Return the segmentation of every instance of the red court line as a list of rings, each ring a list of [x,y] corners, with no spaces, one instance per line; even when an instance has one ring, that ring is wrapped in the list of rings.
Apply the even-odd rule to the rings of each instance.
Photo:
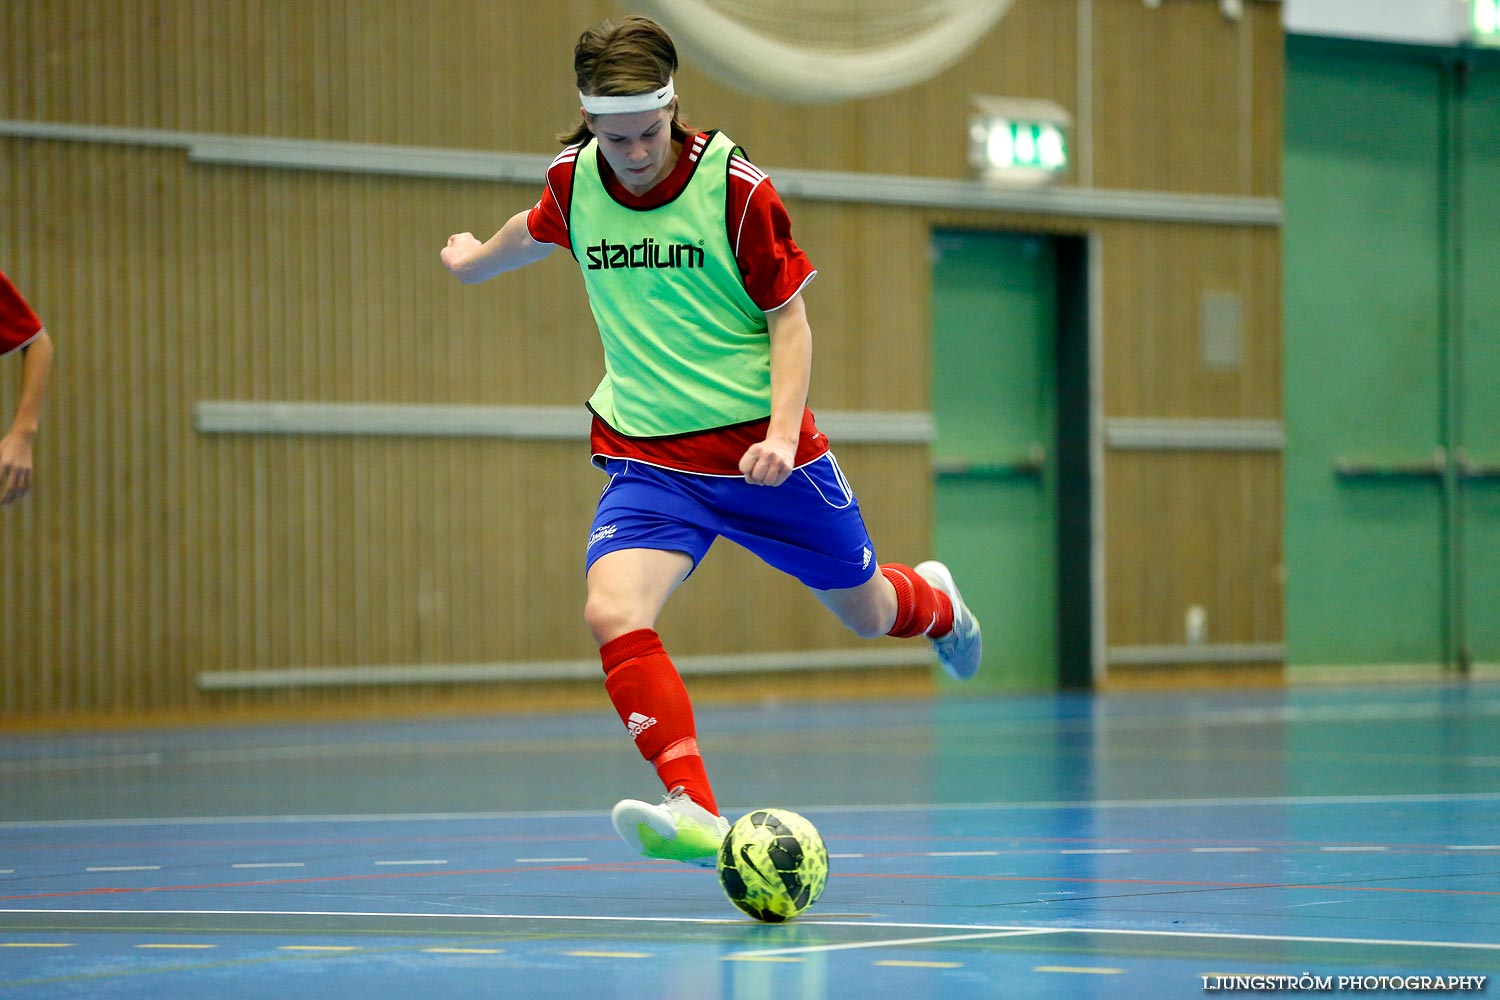
[[[858,842],[892,843],[911,842],[930,844],[937,840],[945,844],[1012,845],[1017,849],[1033,844],[1133,846],[1164,852],[1190,847],[1209,846],[1255,847],[1265,851],[1318,850],[1326,846],[1364,846],[1385,848],[1392,853],[1448,853],[1451,849],[1449,844],[1386,843],[1348,839],[1292,840],[1233,839],[1217,838],[1154,838],[1109,836],[1101,837],[949,836],[934,837],[930,834],[913,835],[841,834],[836,838],[839,844]],[[913,856],[930,853],[913,851]]]
[[[51,898],[225,889],[244,889],[280,885],[316,884],[322,883],[423,878],[450,876],[456,877],[531,872],[587,871],[592,872],[622,872],[648,870],[640,866],[601,863],[566,865],[528,865],[517,867],[470,870],[439,870],[416,872],[394,872],[355,875],[325,876],[183,885],[126,887],[104,887],[56,892],[0,896],[0,901],[18,901]]]
[[[57,853],[77,853],[104,848],[123,850],[134,848],[149,848],[155,850],[172,850],[218,848],[246,849],[260,847],[332,846],[364,846],[384,844],[490,844],[544,842],[586,842],[613,843],[618,839],[614,835],[598,834],[553,835],[547,834],[440,836],[373,835],[360,837],[249,837],[178,840],[119,840],[105,835],[90,841],[54,842],[6,845],[7,853],[17,854],[27,851],[43,851]]]
[[[673,863],[651,862],[602,863],[547,866],[529,865],[522,867],[449,871],[400,872],[334,876],[325,876],[170,886],[116,887],[5,896],[0,896],[0,901],[24,901],[37,899],[223,889],[240,889],[282,885],[298,885],[362,881],[471,876],[528,872],[566,872],[621,873],[654,871],[701,875],[703,870]],[[1328,891],[1447,895],[1452,896],[1500,896],[1500,891],[1372,886],[1320,883],[1236,883],[1232,882],[1033,876],[916,874],[839,871],[836,877],[890,880],[973,881],[1101,885],[1209,889],[1314,889]]]
[[[1380,886],[1359,886],[1336,883],[1244,883],[1131,879],[1107,879],[1072,877],[917,874],[866,873],[840,872],[836,877],[914,880],[955,880],[1064,883],[1106,885],[1127,885],[1235,889],[1313,889],[1335,891],[1488,896],[1500,895],[1498,890],[1474,890],[1434,889]],[[1434,875],[1429,877],[1437,878],[1449,876]]]

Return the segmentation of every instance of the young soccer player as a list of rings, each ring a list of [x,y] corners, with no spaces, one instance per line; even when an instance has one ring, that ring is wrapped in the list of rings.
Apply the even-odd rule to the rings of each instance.
[[[0,505],[12,504],[22,499],[31,487],[33,466],[33,447],[47,385],[53,351],[51,339],[28,304],[4,274],[0,271],[0,356],[19,350],[22,356],[20,397],[14,418],[9,428],[0,439]]]
[[[584,31],[574,51],[582,119],[549,169],[542,198],[483,243],[467,231],[450,237],[440,259],[461,281],[472,284],[541,259],[563,246],[578,262],[603,343],[606,373],[590,400],[592,461],[609,476],[588,537],[586,621],[599,646],[608,695],[642,756],[653,765],[668,794],[660,805],[627,799],[614,806],[613,822],[622,839],[644,855],[711,866],[729,823],[720,815],[699,749],[689,695],[654,628],[658,615],[719,535],[735,541],[801,582],[857,636],[927,636],[950,675],[970,678],[981,663],[981,630],[942,563],[878,564],[853,492],[806,404],[813,348],[801,292],[816,272],[792,237],[787,212],[768,178],[722,133],[689,130],[677,113],[675,47],[664,29],[645,17],[629,16]]]

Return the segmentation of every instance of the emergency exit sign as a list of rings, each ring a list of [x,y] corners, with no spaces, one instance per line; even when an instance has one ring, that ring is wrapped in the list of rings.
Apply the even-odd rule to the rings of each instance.
[[[1068,165],[1067,130],[1072,118],[1061,106],[1049,101],[975,95],[970,117],[969,160],[978,175],[988,181],[1029,185],[1048,183],[1065,172]]]

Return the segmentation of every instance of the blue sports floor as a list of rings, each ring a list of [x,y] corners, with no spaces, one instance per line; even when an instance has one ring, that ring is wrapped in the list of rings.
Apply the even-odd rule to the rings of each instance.
[[[775,803],[801,811],[821,828],[833,859],[825,896],[799,921],[760,926],[729,906],[711,872],[631,857],[606,818],[615,798],[660,794],[602,697],[599,712],[407,722],[0,737],[0,998],[380,999],[413,997],[711,1000],[715,998],[1166,998],[1267,991],[1282,976],[1362,995],[1402,995],[1500,972],[1500,687],[1472,685],[1076,696],[699,708],[700,737],[726,814]],[[1400,990],[1368,989],[1382,977],[1399,977]]]

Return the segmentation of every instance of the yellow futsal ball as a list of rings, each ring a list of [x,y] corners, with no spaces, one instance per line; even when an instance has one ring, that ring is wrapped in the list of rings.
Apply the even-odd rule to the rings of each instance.
[[[746,914],[766,922],[784,922],[802,913],[818,899],[827,883],[828,855],[823,839],[812,823],[802,816],[787,809],[767,808],[749,812],[734,823],[725,837],[718,855],[717,868],[722,888],[731,902]]]

